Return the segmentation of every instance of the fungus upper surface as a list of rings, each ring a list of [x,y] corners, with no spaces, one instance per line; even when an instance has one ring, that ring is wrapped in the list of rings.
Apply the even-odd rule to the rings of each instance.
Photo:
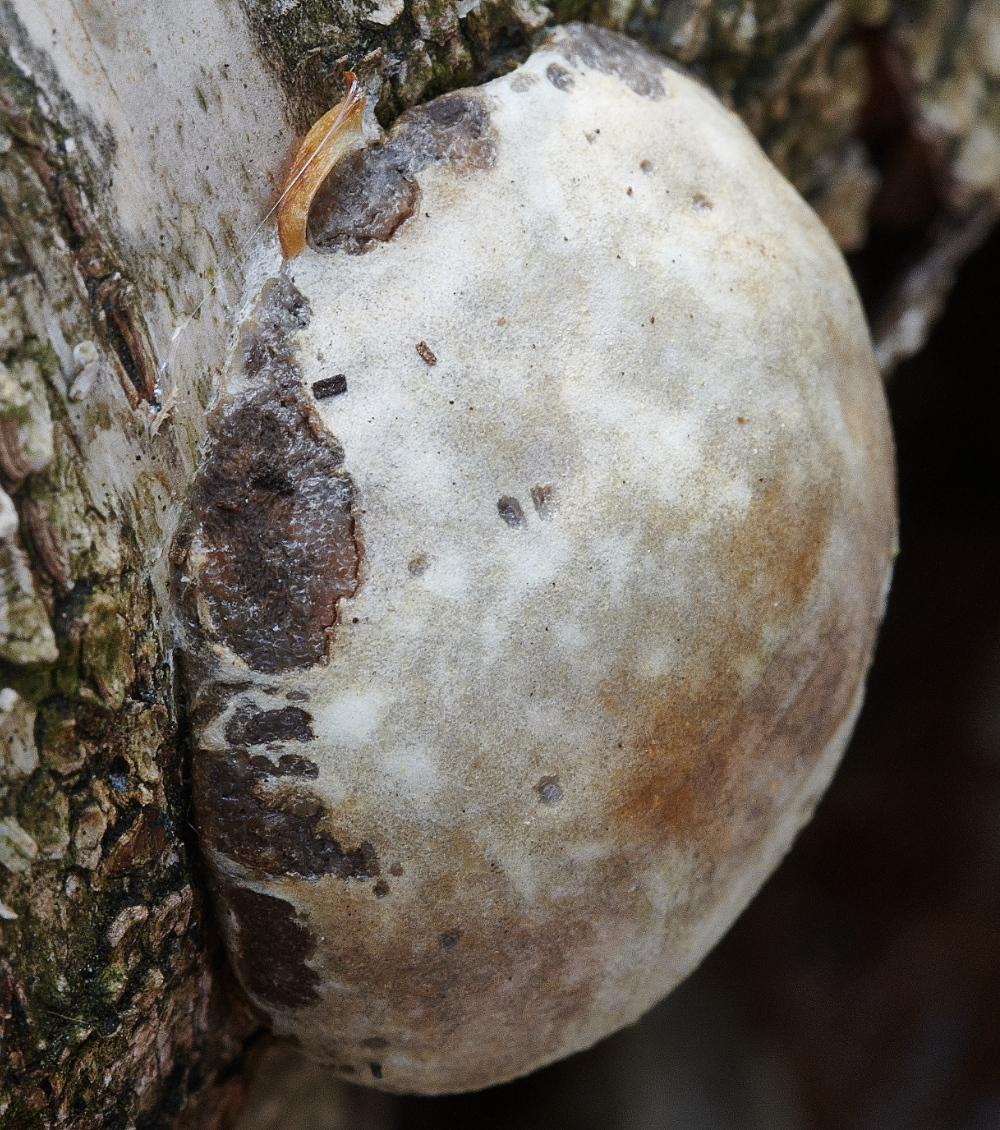
[[[354,1079],[395,1090],[444,1091],[487,1086],[579,1049],[642,1014],[702,958],[782,856],[832,774],[852,727],[889,579],[896,530],[891,435],[862,313],[842,259],[815,216],[767,162],[745,128],[702,87],[609,32],[561,28],[517,72],[405,114],[386,142],[343,162],[311,217],[312,244],[249,310],[233,381],[198,493],[188,561],[196,813],[216,878],[230,953],[247,989],[283,1030]],[[252,374],[249,359],[274,313],[278,285],[308,308]],[[282,935],[271,960],[305,972],[300,979],[262,973],[257,921],[274,919]],[[264,426],[240,424],[248,412],[276,416],[274,443]],[[255,471],[257,435],[268,457]]]

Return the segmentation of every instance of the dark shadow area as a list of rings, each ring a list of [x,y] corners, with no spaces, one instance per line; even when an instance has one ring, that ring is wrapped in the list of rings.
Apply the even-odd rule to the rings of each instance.
[[[901,275],[918,261],[932,246],[936,224],[946,212],[939,156],[919,134],[906,60],[891,27],[857,30],[854,37],[865,53],[870,88],[858,122],[857,137],[865,146],[881,180],[868,214],[869,234],[865,246],[847,257],[869,316],[876,312]]]

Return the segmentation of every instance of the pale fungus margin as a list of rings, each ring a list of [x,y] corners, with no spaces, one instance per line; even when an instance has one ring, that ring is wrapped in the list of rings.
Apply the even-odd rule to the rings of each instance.
[[[259,254],[207,454],[174,550],[192,723],[195,815],[234,969],[276,1027],[352,1080],[393,1090],[434,1093],[489,1086],[571,1053],[636,1019],[697,965],[780,861],[837,767],[857,715],[896,550],[892,435],[862,312],[845,265],[826,231],[741,125],[708,91],[619,36],[574,24],[555,31],[517,71],[405,113],[384,141],[345,155],[317,195],[309,225],[312,245],[267,277],[274,251]]]

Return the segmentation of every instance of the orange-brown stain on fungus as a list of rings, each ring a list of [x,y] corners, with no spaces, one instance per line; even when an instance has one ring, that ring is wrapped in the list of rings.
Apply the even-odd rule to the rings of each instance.
[[[738,524],[717,534],[713,552],[730,587],[727,598],[702,614],[698,653],[673,673],[653,678],[636,677],[634,664],[605,680],[601,701],[619,725],[627,760],[616,774],[608,799],[608,823],[621,837],[621,848],[638,858],[653,857],[672,845],[690,854],[703,881],[691,892],[690,913],[709,895],[713,873],[721,866],[740,867],[757,849],[783,802],[782,783],[801,779],[813,767],[849,713],[868,658],[857,620],[878,617],[880,585],[864,586],[853,607],[816,584],[831,535],[835,481],[795,491],[772,481],[760,485],[746,515]],[[860,574],[874,582],[873,562],[857,561]],[[800,630],[804,621],[818,622],[818,630]]]
[[[305,248],[309,210],[316,192],[333,167],[361,138],[365,95],[353,72],[345,72],[347,90],[344,100],[322,117],[309,131],[299,149],[285,183],[277,208],[278,232],[283,254],[287,258],[294,258]]]

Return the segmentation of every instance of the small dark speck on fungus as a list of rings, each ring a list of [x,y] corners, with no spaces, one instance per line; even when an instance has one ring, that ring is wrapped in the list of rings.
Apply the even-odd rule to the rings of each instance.
[[[319,380],[312,384],[312,393],[318,401],[345,394],[347,390],[347,379],[345,374],[337,374],[337,375]]]
[[[563,791],[558,781],[558,777],[548,776],[542,778],[535,787],[535,790],[538,794],[541,803],[548,805],[556,804],[563,797]]]
[[[497,509],[500,516],[508,526],[514,529],[521,529],[526,528],[527,524],[523,510],[518,500],[510,496],[502,496],[497,503]]]

